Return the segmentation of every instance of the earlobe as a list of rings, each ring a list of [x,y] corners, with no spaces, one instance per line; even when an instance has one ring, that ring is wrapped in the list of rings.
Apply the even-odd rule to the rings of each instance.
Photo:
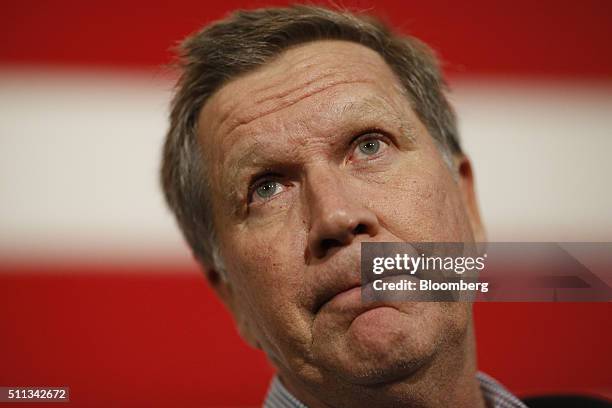
[[[486,234],[482,223],[477,199],[476,195],[475,178],[470,160],[466,155],[462,154],[455,157],[455,164],[459,177],[458,181],[465,207],[467,211],[474,236],[476,242],[486,242]]]
[[[211,287],[216,290],[216,286],[220,284],[224,279],[218,270],[214,268],[205,266],[204,268],[203,266],[203,271]]]

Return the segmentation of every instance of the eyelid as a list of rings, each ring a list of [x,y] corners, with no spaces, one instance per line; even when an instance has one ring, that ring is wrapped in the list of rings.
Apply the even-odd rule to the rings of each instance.
[[[280,180],[282,176],[276,173],[264,172],[262,173],[256,174],[251,177],[251,181],[249,183],[247,195],[247,204],[253,203],[253,195],[258,187],[266,183],[271,181],[275,181],[281,184],[283,184]]]
[[[382,141],[388,145],[395,145],[395,141],[386,132],[379,130],[372,129],[362,133],[352,139],[350,146],[350,151],[351,155],[357,147],[359,143],[369,140],[373,140],[373,139]]]
[[[370,129],[360,133],[351,140],[351,146],[358,144],[363,139],[367,140],[368,139],[378,139],[386,141],[390,144],[395,144],[395,140],[389,134],[389,133],[379,129]]]

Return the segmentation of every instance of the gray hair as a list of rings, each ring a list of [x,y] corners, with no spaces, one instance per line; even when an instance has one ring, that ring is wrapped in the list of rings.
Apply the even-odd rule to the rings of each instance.
[[[261,66],[291,46],[318,40],[345,40],[361,44],[378,52],[398,77],[413,108],[439,146],[447,163],[449,155],[461,153],[455,115],[444,94],[446,87],[433,52],[415,37],[397,35],[380,21],[367,15],[310,6],[294,6],[285,8],[269,8],[235,12],[228,17],[209,25],[184,40],[178,50],[178,63],[181,73],[176,86],[176,92],[171,104],[170,125],[163,150],[161,181],[166,200],[197,260],[203,265],[223,271],[213,224],[210,187],[203,155],[197,138],[198,114],[209,97],[226,83],[241,74]]]

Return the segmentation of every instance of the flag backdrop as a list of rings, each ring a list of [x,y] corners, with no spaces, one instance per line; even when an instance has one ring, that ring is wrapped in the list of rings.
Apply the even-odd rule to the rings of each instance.
[[[73,406],[252,406],[260,404],[272,372],[264,357],[241,342],[228,315],[207,286],[164,205],[157,180],[161,145],[167,125],[167,108],[172,89],[171,47],[188,33],[236,8],[282,4],[269,2],[139,1],[57,1],[4,2],[0,14],[0,386],[70,386]],[[612,45],[612,2],[592,0],[576,2],[541,1],[475,2],[420,1],[342,2],[347,6],[366,9],[387,19],[402,31],[418,36],[437,50],[452,89],[450,97],[457,110],[465,148],[474,161],[479,198],[490,241],[612,241]],[[479,366],[520,395],[560,392],[578,392],[612,396],[611,304],[497,304],[475,305]]]

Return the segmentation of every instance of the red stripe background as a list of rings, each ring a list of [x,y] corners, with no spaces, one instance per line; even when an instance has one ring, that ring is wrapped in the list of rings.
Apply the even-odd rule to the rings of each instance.
[[[612,78],[612,54],[609,40],[612,36],[612,3],[604,0],[588,0],[577,2],[562,2],[547,0],[535,2],[527,0],[492,2],[481,0],[463,2],[437,1],[345,1],[339,3],[349,7],[371,11],[386,18],[404,31],[418,36],[438,50],[445,61],[449,72],[472,75],[491,74],[518,76],[567,76],[581,78]],[[154,67],[170,61],[170,49],[177,41],[203,24],[221,16],[236,8],[250,8],[272,4],[281,5],[288,2],[256,1],[241,1],[207,2],[192,0],[178,0],[171,3],[160,1],[31,1],[5,2],[0,20],[0,64],[43,64],[100,67]]]

